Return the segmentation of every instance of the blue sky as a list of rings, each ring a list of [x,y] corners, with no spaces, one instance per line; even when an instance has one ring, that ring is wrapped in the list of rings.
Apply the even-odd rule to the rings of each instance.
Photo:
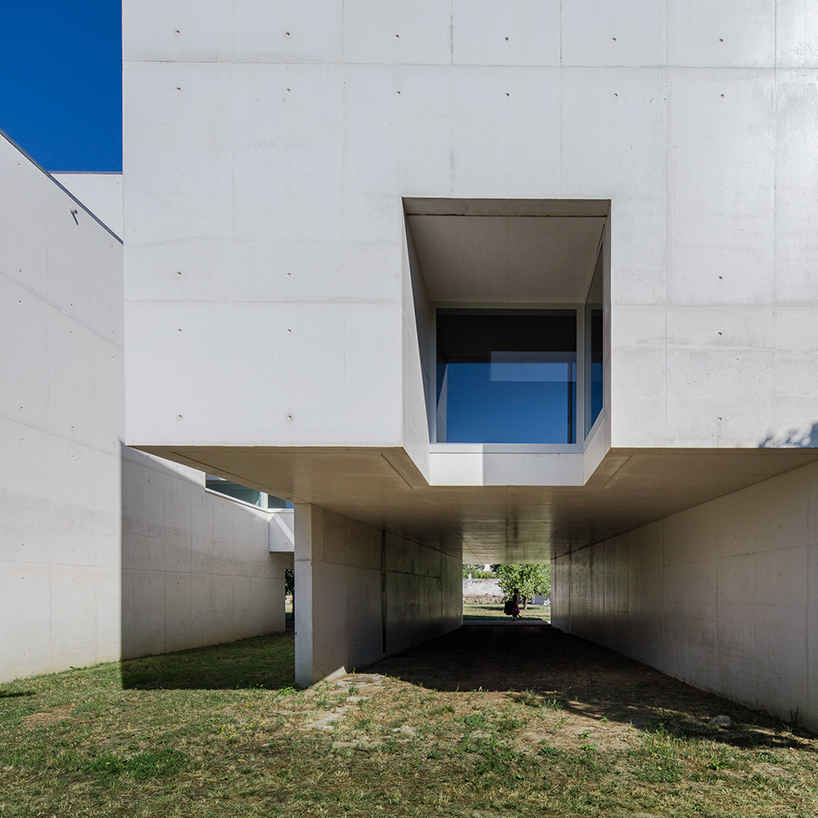
[[[4,3],[0,27],[0,128],[48,171],[121,171],[121,0],[34,0]]]

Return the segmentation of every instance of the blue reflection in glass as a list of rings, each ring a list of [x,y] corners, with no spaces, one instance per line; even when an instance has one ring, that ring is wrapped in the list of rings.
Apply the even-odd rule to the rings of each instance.
[[[589,339],[586,350],[587,394],[586,426],[585,433],[588,434],[602,410],[603,404],[603,318],[601,309],[590,308],[586,309],[586,322]]]
[[[576,410],[576,366],[574,361],[516,361],[506,360],[483,363],[449,363],[446,367],[446,439],[450,442],[519,443],[574,443],[573,420]]]
[[[576,312],[567,310],[531,311],[439,310],[438,315],[438,373],[437,440],[443,442],[533,444],[563,444],[576,442]]]

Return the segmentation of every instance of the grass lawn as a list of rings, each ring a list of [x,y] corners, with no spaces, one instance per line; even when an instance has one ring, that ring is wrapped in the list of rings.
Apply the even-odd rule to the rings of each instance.
[[[293,635],[282,634],[197,650],[46,675],[0,685],[0,817],[57,816],[200,816],[446,816],[492,818],[547,816],[708,816],[712,818],[806,818],[818,815],[818,741],[781,725],[760,729],[737,723],[730,733],[706,727],[674,732],[668,718],[641,727],[619,724],[616,732],[606,733],[607,717],[579,713],[580,703],[540,691],[433,690],[385,674],[364,673],[302,691],[293,688]]]
[[[494,605],[463,604],[463,621],[470,621],[491,619],[510,620],[511,618],[503,612],[502,602]],[[521,621],[542,621],[551,622],[550,604],[545,606],[530,606],[526,610],[521,609]]]

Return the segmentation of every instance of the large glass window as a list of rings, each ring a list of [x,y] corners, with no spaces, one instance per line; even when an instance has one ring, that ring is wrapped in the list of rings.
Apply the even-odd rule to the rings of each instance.
[[[439,309],[437,313],[437,441],[442,442],[568,444],[576,442],[577,317],[574,310],[493,310]]]
[[[604,365],[603,320],[603,298],[602,259],[600,253],[585,305],[585,435],[588,435],[603,407],[603,375]]]

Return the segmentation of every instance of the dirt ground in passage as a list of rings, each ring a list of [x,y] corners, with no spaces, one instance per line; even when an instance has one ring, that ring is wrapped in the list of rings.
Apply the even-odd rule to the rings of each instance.
[[[560,715],[557,745],[574,746],[590,740],[601,749],[624,749],[633,744],[639,731],[660,729],[676,735],[696,735],[739,746],[776,743],[782,739],[782,721],[690,686],[617,653],[544,624],[532,625],[521,622],[498,625],[467,623],[458,630],[381,661],[364,671],[393,677],[437,691],[483,691],[488,699],[536,695],[537,700],[551,702]],[[797,734],[809,737],[809,733],[787,729],[787,744],[798,743]],[[717,716],[728,716],[719,726],[709,723]]]

